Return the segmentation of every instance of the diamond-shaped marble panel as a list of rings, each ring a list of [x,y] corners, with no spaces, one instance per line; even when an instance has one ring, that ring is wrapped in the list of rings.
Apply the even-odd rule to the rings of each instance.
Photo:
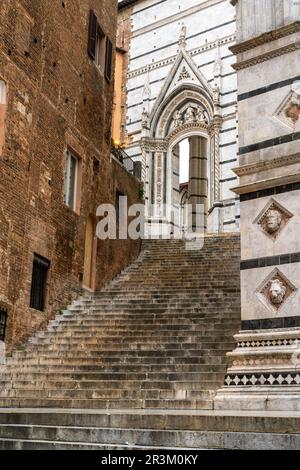
[[[291,296],[296,292],[296,288],[286,277],[280,270],[276,268],[271,273],[264,281],[259,287],[256,292],[262,303],[270,310],[274,313],[277,313],[288,301]]]
[[[289,221],[293,216],[293,214],[274,199],[272,197],[269,202],[261,212],[255,220],[254,223],[258,224],[262,231],[269,237],[274,240],[275,240]]]
[[[296,126],[300,119],[300,81],[295,81],[292,85],[291,90],[281,103],[275,112],[274,117],[277,120],[282,124],[293,130],[294,130]]]

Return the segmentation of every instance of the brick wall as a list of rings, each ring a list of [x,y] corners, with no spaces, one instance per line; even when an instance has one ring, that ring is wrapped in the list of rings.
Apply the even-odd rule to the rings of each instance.
[[[122,86],[121,97],[121,143],[125,146],[128,142],[128,138],[126,129],[127,115],[127,105],[128,99],[127,84],[128,82],[127,77],[130,59],[130,49],[132,30],[132,19],[131,17],[133,9],[133,5],[130,5],[125,8],[120,9],[118,16],[117,39],[117,46],[124,51],[123,56]]]
[[[57,311],[70,303],[82,290],[86,220],[90,215],[95,216],[97,206],[101,203],[114,202],[116,189],[120,187],[127,193],[131,202],[138,202],[139,183],[110,158],[111,113],[113,94],[113,80],[109,84],[87,54],[89,10],[94,9],[103,30],[114,44],[117,18],[117,2],[110,0],[6,0],[0,4],[0,79],[7,84],[7,105],[5,121],[5,141],[0,158],[0,303],[8,307],[9,313],[6,341],[9,348],[23,341],[34,331],[44,326]],[[96,289],[115,276],[139,252],[139,244],[132,242],[98,242],[97,261]],[[73,212],[64,203],[64,189],[66,154],[68,146],[80,157],[82,164],[82,180],[80,214]],[[39,312],[29,308],[33,256],[35,252],[51,261],[51,266],[48,278],[46,312]]]

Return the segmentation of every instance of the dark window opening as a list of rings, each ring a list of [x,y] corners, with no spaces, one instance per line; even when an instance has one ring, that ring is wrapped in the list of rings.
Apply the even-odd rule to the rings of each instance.
[[[45,310],[46,292],[48,273],[50,266],[50,262],[44,258],[41,257],[35,254],[33,262],[32,279],[31,289],[30,304],[30,308],[43,312]]]
[[[109,38],[106,38],[106,49],[105,68],[105,77],[108,82],[110,82],[112,77],[112,67],[113,51],[113,47],[112,43]]]
[[[126,195],[123,194],[123,193],[117,190],[116,193],[116,200],[115,204],[116,212],[116,221],[117,225],[119,224],[120,220],[121,211],[120,202],[120,198]]]
[[[0,341],[4,341],[5,340],[6,328],[8,312],[7,309],[1,308],[0,309]]]

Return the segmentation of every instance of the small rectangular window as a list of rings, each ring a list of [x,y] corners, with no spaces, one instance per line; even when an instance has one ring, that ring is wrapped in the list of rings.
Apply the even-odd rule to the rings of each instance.
[[[35,254],[34,256],[32,274],[31,294],[30,299],[30,308],[40,311],[44,311],[45,307],[46,295],[46,289],[49,267],[50,269],[50,262],[44,258],[40,257],[41,256]]]
[[[6,102],[7,104],[7,99],[6,95],[7,93],[6,89],[6,85],[4,81],[0,79],[0,156],[2,153],[5,141],[5,122],[7,107]]]
[[[105,77],[108,82],[110,82],[112,77],[112,70],[113,50],[113,45],[109,38],[106,38],[106,49],[105,68]]]
[[[64,199],[65,203],[68,207],[74,211],[76,210],[77,194],[78,172],[78,159],[69,149],[67,152],[66,170],[65,183],[65,192]]]
[[[0,105],[5,105],[6,103],[6,86],[4,81],[0,79]]]
[[[116,223],[119,224],[120,220],[120,215],[121,213],[120,208],[120,198],[124,196],[125,195],[121,192],[117,190],[116,193],[116,200],[115,204],[116,216]]]
[[[7,309],[1,308],[0,309],[0,341],[4,341],[5,340],[6,328],[7,320],[7,316],[8,314]]]
[[[96,52],[95,61],[96,65],[102,69],[102,74],[104,70],[105,56],[106,51],[105,48],[105,36],[103,32],[99,26],[98,25],[96,40]]]

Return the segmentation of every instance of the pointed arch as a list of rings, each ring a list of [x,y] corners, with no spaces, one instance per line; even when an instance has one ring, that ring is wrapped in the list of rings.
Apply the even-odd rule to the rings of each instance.
[[[189,104],[196,107],[201,106],[207,113],[210,121],[212,121],[214,116],[214,105],[213,100],[207,91],[196,85],[189,85],[183,84],[178,87],[168,96],[160,104],[150,118],[150,137],[165,138],[169,132],[170,128],[170,123],[176,110],[184,110]]]

